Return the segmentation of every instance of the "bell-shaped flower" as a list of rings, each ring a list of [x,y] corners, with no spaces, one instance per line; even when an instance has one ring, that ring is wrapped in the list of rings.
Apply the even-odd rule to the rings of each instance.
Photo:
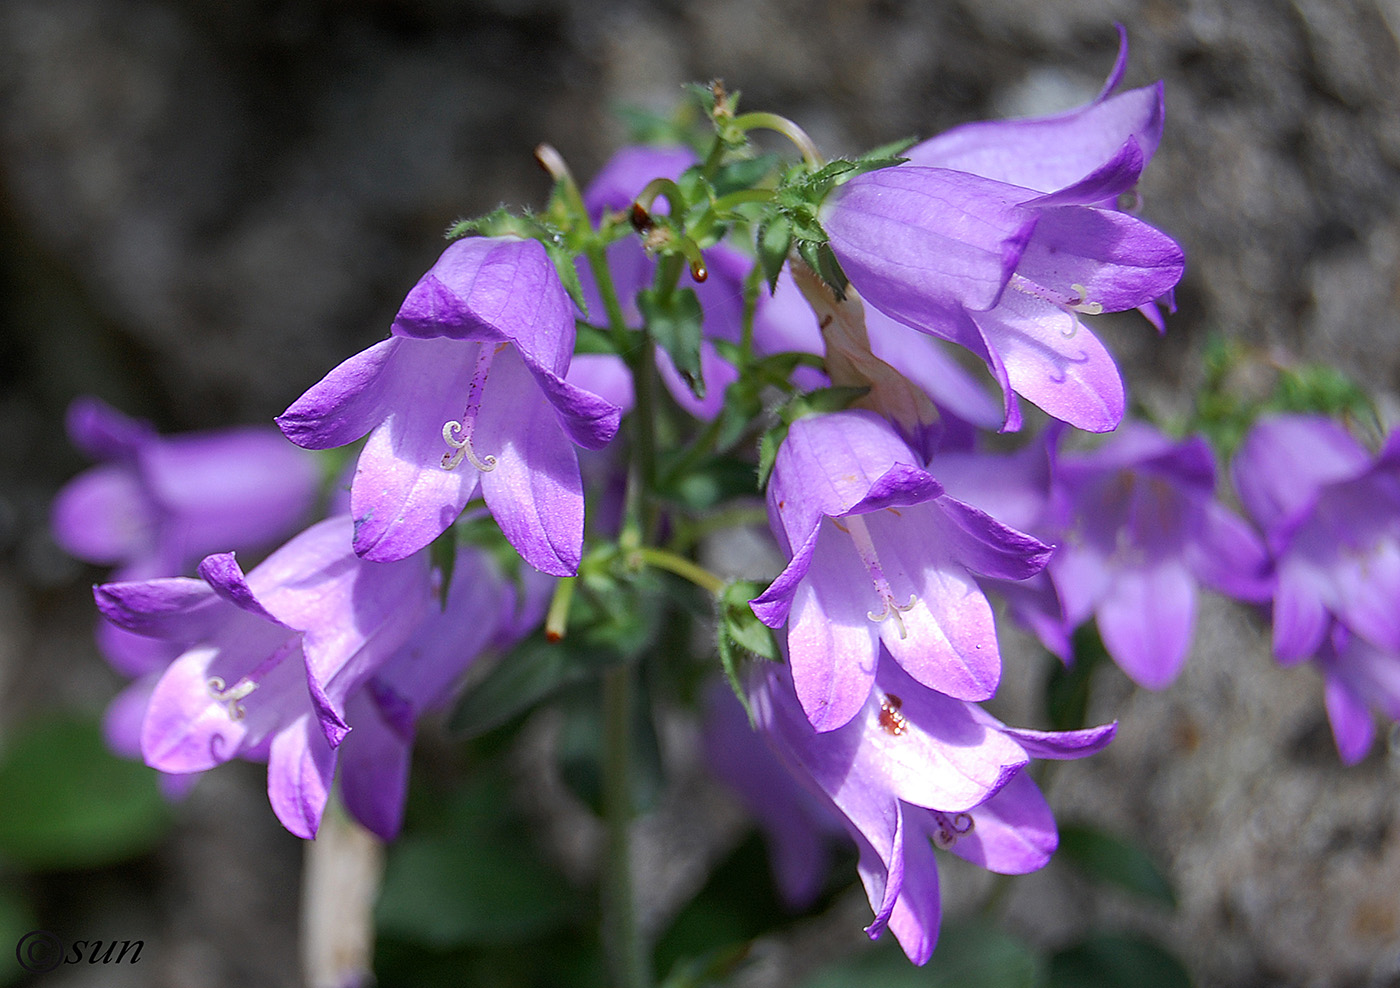
[[[1281,415],[1260,420],[1247,435],[1232,464],[1232,477],[1242,504],[1262,530],[1278,571],[1273,596],[1273,649],[1278,661],[1289,665],[1313,657],[1325,677],[1327,709],[1340,754],[1346,763],[1358,761],[1370,748],[1374,734],[1372,708],[1400,721],[1400,516],[1400,433],[1392,434],[1375,457],[1339,424],[1318,415]]]
[[[732,791],[756,822],[765,840],[776,888],[783,902],[794,911],[811,906],[824,886],[831,862],[831,838],[839,838],[843,828],[826,801],[800,783],[754,730],[745,711],[728,684],[717,680],[705,692],[702,725],[702,741],[708,769]]]
[[[983,360],[1004,391],[1005,430],[1020,428],[1019,395],[1066,422],[1088,431],[1108,432],[1122,420],[1125,399],[1120,375],[1109,352],[1081,323],[1080,315],[1148,307],[1171,292],[1184,271],[1181,247],[1160,231],[1106,204],[1132,190],[1161,133],[1160,89],[1124,93],[1062,117],[1002,125],[980,124],[915,147],[907,164],[861,174],[835,190],[822,206],[821,219],[834,252],[853,285],[870,304],[906,326],[966,347]],[[1122,54],[1109,88],[1121,77]]]
[[[1058,834],[1050,808],[1024,769],[1032,757],[1062,759],[1083,757],[1105,748],[1116,730],[1115,724],[1066,733],[1010,729],[973,704],[923,688],[894,663],[881,663],[874,688],[855,717],[838,730],[823,733],[812,728],[798,702],[786,666],[766,665],[749,697],[757,726],[795,777],[828,801],[855,840],[859,851],[858,869],[875,915],[866,932],[874,939],[890,928],[912,962],[923,965],[934,951],[941,914],[935,846],[1000,874],[1023,874],[1043,867],[1057,846]]]
[[[1392,434],[1376,458],[1338,424],[1318,416],[1284,415],[1261,420],[1248,434],[1232,463],[1232,476],[1242,504],[1261,529],[1279,570],[1273,606],[1274,652],[1281,662],[1296,663],[1316,653],[1335,619],[1382,650],[1400,653],[1400,476],[1400,433]]]
[[[315,459],[270,428],[246,427],[160,437],[148,423],[128,418],[96,398],[78,398],[68,408],[66,423],[71,442],[100,463],[72,480],[55,496],[50,519],[55,540],[71,555],[88,562],[115,567],[113,579],[126,581],[185,574],[208,553],[226,550],[255,551],[275,545],[307,521],[321,479]],[[172,655],[165,647],[103,624],[97,638],[104,653],[117,669],[135,677],[162,666]]]
[[[353,729],[340,747],[340,795],[348,811],[365,827],[384,840],[393,840],[401,827],[417,721],[426,713],[448,703],[467,670],[487,651],[508,648],[542,622],[553,581],[531,570],[521,570],[522,587],[507,577],[487,551],[463,545],[457,552],[447,596],[440,605],[435,603],[410,637],[347,701],[347,717]]]
[[[342,363],[278,417],[278,425],[296,444],[317,449],[343,445],[370,434],[358,461],[351,492],[355,552],[370,561],[391,561],[411,555],[448,529],[478,488],[507,539],[531,566],[554,575],[574,574],[581,557],[584,503],[575,445],[594,450],[609,442],[619,426],[618,407],[565,381],[576,338],[573,307],[543,246],[532,240],[476,237],[454,241],[408,295],[393,324],[391,337]]]
[[[1176,443],[1143,423],[1128,423],[1094,452],[1061,454],[1054,463],[1053,494],[1045,523],[1034,530],[1062,541],[1047,568],[1063,603],[1067,632],[1094,615],[1105,647],[1117,664],[1137,683],[1152,690],[1162,688],[1174,679],[1186,660],[1193,633],[1198,582],[1245,602],[1268,600],[1272,576],[1267,553],[1251,527],[1215,500],[1215,465],[1209,446],[1199,437]]]
[[[853,410],[795,420],[777,455],[767,495],[771,527],[791,561],[764,593],[751,602],[755,614],[771,628],[786,626],[796,691],[813,726],[825,732],[846,724],[866,703],[876,676],[881,644],[917,682],[959,699],[982,700],[994,695],[1001,672],[993,614],[975,576],[1024,579],[1044,567],[1050,547],[943,493],[942,487],[889,423],[871,412]]]
[[[200,772],[235,757],[268,762],[268,795],[279,820],[292,832],[307,839],[316,833],[335,769],[336,750],[349,730],[345,702],[407,639],[432,601],[426,554],[386,564],[367,563],[350,552],[351,520],[345,515],[319,523],[291,540],[245,576],[231,553],[211,555],[199,565],[199,579],[177,577],[101,585],[94,592],[104,617],[128,630],[183,645],[184,649],[150,690],[141,733],[141,750],[148,765],[168,773]]]

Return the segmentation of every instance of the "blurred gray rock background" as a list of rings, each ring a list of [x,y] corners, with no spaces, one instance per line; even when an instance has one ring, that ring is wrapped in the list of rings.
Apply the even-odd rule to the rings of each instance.
[[[1333,361],[1394,404],[1400,364],[1400,0],[824,0],[691,0],[666,3],[524,0],[0,0],[0,558],[0,732],[32,711],[62,705],[99,709],[118,687],[90,644],[90,571],[66,560],[45,535],[46,500],[84,464],[63,439],[62,411],[75,394],[93,393],[170,431],[268,420],[338,361],[383,335],[406,290],[438,254],[447,223],[498,205],[542,205],[548,184],[530,156],[538,141],[551,141],[585,180],[624,136],[614,106],[669,107],[683,82],[721,77],[744,93],[744,105],[794,117],[833,155],[987,116],[1049,112],[1091,99],[1114,59],[1117,20],[1131,33],[1128,86],[1167,80],[1167,136],[1143,183],[1144,215],[1185,244],[1190,266],[1164,340],[1136,321],[1105,329],[1136,398],[1165,414],[1183,409],[1199,377],[1199,353],[1208,334],[1223,333],[1286,359]],[[1087,918],[1110,916],[1170,941],[1203,985],[1400,986],[1400,757],[1393,743],[1349,771],[1337,765],[1312,671],[1277,669],[1260,625],[1225,605],[1206,607],[1192,664],[1172,691],[1137,695],[1110,679],[1100,712],[1123,722],[1111,751],[1062,773],[1057,810],[1137,834],[1165,861],[1183,896],[1175,919],[1092,893],[1056,866],[1020,884],[1010,903],[1013,926],[1050,944],[1066,941]],[[144,892],[115,891],[167,946],[160,984],[294,984],[295,875],[300,850],[257,801],[229,799],[238,785],[258,796],[257,770],[200,790]]]

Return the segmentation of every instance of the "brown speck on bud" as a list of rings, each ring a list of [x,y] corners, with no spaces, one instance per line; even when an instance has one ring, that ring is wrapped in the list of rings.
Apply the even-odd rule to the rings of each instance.
[[[562,640],[563,636],[560,632],[551,629],[546,631],[546,641],[550,643],[556,643]]]
[[[706,281],[708,277],[707,269],[701,264],[697,262],[692,262],[690,266],[690,272],[693,279],[696,283],[702,283]]]
[[[637,232],[641,233],[645,233],[651,229],[653,225],[653,221],[650,214],[647,209],[638,202],[634,202],[632,206],[630,217],[632,225]]]

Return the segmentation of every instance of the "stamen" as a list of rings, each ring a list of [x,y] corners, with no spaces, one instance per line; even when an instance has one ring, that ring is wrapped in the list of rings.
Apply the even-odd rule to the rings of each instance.
[[[240,679],[232,687],[228,687],[222,677],[215,676],[207,680],[207,689],[214,700],[223,703],[230,719],[235,722],[243,719],[246,715],[246,710],[240,702],[256,690],[259,684],[246,677]]]
[[[975,822],[969,813],[963,812],[950,817],[938,811],[933,811],[934,816],[939,825],[938,829],[932,837],[934,845],[946,851],[955,845],[960,838],[973,831]]]
[[[878,613],[872,610],[867,612],[868,619],[876,623],[892,618],[896,624],[900,639],[907,639],[907,631],[901,616],[913,609],[917,601],[916,595],[911,594],[907,603],[902,605],[895,602],[892,589],[881,565],[868,529],[861,515],[847,515],[844,525],[836,519],[832,519],[840,528],[851,536],[860,557],[866,567],[882,603],[882,608]]]
[[[1060,331],[1065,338],[1074,338],[1080,327],[1078,314],[1099,315],[1104,311],[1101,303],[1087,301],[1088,288],[1084,285],[1077,283],[1070,285],[1071,289],[1075,294],[1067,295],[1040,285],[1018,274],[1013,274],[1007,285],[1020,293],[1046,301],[1063,311],[1070,319],[1069,327]]]
[[[442,432],[443,441],[455,451],[443,455],[440,466],[445,470],[454,470],[464,457],[481,472],[488,472],[496,467],[498,461],[494,455],[478,456],[472,447],[472,436],[480,407],[482,393],[494,356],[506,347],[509,343],[500,343],[493,347],[484,344],[480,346],[472,379],[469,385],[467,404],[460,421],[452,420],[444,424]]]

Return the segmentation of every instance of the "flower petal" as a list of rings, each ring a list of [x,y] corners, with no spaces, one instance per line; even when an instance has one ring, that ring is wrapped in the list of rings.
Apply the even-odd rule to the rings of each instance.
[[[1097,609],[1098,626],[1106,648],[1117,664],[1138,684],[1148,689],[1162,689],[1174,679],[1186,660],[1194,627],[1196,591],[1194,581],[1184,564],[1176,560],[1165,560],[1154,567],[1119,567]]]
[[[1044,866],[1058,845],[1058,832],[1049,806],[1031,778],[1023,772],[1014,778],[991,799],[971,812],[974,823],[971,831],[959,837],[950,849],[956,855],[999,874],[1026,874]]]
[[[313,718],[308,715],[298,719],[274,735],[270,747],[268,767],[268,794],[274,812],[285,828],[293,834],[304,839],[315,838],[328,799],[336,763],[336,755],[318,729]]]

